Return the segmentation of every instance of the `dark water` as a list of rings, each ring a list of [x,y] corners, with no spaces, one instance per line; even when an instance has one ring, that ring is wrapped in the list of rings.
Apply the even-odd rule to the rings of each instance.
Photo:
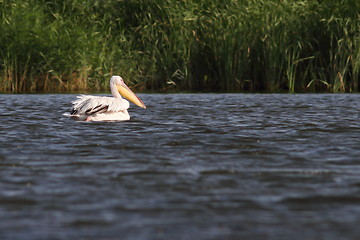
[[[148,107],[147,111],[133,106],[129,109],[133,119],[127,122],[104,122],[92,123],[76,122],[62,115],[69,107],[75,95],[0,95],[0,239],[204,239],[360,239],[360,125],[359,121],[360,95],[345,95],[229,94],[175,94],[167,95],[140,95]]]

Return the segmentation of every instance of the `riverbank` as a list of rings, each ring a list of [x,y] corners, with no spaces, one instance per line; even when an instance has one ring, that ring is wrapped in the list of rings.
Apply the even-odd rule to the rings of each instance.
[[[121,75],[129,85],[138,91],[264,91],[315,92],[319,91],[334,92],[359,92],[360,49],[360,2],[353,0],[346,0],[333,2],[313,1],[188,1],[123,1],[64,1],[57,3],[41,0],[15,0],[0,2],[0,32],[0,92],[102,91],[108,89],[108,79],[115,74]]]

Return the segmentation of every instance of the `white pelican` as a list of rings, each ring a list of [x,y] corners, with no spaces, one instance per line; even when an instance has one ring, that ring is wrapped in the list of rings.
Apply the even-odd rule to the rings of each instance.
[[[145,104],[131,91],[120,76],[112,76],[110,80],[110,89],[113,97],[95,96],[87,95],[83,95],[77,96],[77,99],[71,102],[73,105],[70,110],[70,117],[76,118],[77,120],[86,121],[118,121],[129,120],[130,116],[127,110],[129,107],[129,102],[122,98],[122,96],[135,104],[140,107],[146,108]]]

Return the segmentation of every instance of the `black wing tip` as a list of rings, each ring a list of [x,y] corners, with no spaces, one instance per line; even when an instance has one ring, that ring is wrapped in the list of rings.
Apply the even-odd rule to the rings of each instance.
[[[87,115],[91,115],[104,113],[108,111],[109,106],[107,105],[100,105],[96,106],[96,107],[92,109],[88,109],[85,113]]]
[[[78,112],[77,109],[71,108],[70,110],[70,114],[73,115],[74,115]]]

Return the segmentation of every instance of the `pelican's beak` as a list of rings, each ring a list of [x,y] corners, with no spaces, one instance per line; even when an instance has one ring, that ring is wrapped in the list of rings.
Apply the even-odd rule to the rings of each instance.
[[[146,107],[145,105],[133,92],[125,83],[121,83],[120,85],[117,85],[117,88],[120,94],[125,98],[132,102],[138,106],[143,108],[146,109]]]

